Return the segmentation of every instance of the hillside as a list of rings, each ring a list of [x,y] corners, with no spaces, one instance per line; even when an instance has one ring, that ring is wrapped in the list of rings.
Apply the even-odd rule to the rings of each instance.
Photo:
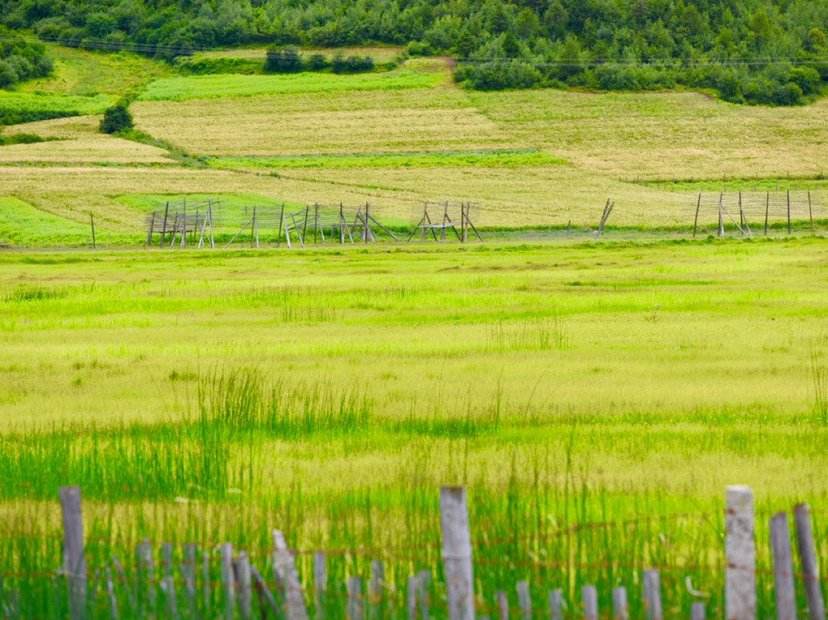
[[[801,107],[776,108],[734,105],[693,92],[595,93],[542,89],[490,93],[463,89],[451,79],[450,66],[442,59],[411,59],[393,70],[350,75],[310,72],[288,75],[182,75],[165,63],[125,53],[88,52],[49,44],[55,67],[53,76],[28,83],[17,91],[0,93],[0,112],[63,117],[8,126],[4,136],[34,135],[43,142],[0,146],[6,209],[1,238],[4,243],[43,244],[50,238],[35,227],[17,230],[19,221],[59,218],[85,227],[94,213],[101,243],[138,243],[142,238],[143,217],[167,198],[199,194],[219,197],[228,204],[371,204],[385,223],[413,225],[425,200],[466,200],[480,205],[473,221],[483,227],[595,225],[608,196],[618,203],[611,224],[642,228],[690,226],[698,192],[720,190],[726,178],[728,190],[812,190],[815,207],[825,205],[828,100]],[[138,93],[130,108],[140,134],[112,136],[99,133],[100,114],[127,92]],[[88,230],[76,237],[56,236],[53,243],[88,242]],[[704,208],[701,221],[715,221],[715,208]],[[771,221],[779,221],[786,215],[781,207],[771,209]],[[793,219],[807,219],[801,205],[794,209]],[[385,47],[363,53],[388,54]],[[755,221],[762,215],[752,210],[748,216]]]
[[[123,2],[116,0],[1,0],[0,5],[4,22],[14,28],[30,28],[44,39],[96,49],[129,49],[167,59],[198,49],[261,42],[329,47],[381,42],[407,46],[409,53],[420,55],[448,54],[460,60],[457,80],[478,89],[567,85],[608,90],[648,90],[685,86],[714,89],[728,101],[790,105],[818,96],[828,75],[828,0],[707,0],[700,2],[653,0],[625,2],[614,0],[503,0],[440,2],[433,0],[305,0],[287,3],[276,0],[214,0],[186,3],[171,0]]]

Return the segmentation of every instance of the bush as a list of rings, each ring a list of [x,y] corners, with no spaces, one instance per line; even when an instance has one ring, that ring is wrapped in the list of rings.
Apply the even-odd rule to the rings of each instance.
[[[307,62],[307,68],[312,71],[321,71],[329,67],[329,63],[327,59],[324,55],[319,53],[314,53],[316,54],[311,55]]]
[[[302,71],[303,67],[301,58],[298,51],[295,47],[272,47],[267,50],[267,54],[265,64],[265,71],[269,73],[294,73]]]
[[[332,66],[334,73],[355,73],[372,71],[374,68],[374,62],[372,58],[367,56],[363,57],[353,56],[345,57],[338,55],[333,59]]]
[[[104,133],[113,134],[128,130],[133,128],[133,118],[125,103],[120,103],[107,109],[104,114],[104,117],[100,125],[100,130]]]
[[[543,78],[538,70],[533,65],[523,61],[513,59],[470,65],[464,65],[458,70],[456,78],[470,87],[481,90],[495,90],[538,87],[543,84]]]

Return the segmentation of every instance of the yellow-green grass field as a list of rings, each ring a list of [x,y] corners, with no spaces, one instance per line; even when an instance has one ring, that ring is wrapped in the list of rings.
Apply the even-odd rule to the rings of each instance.
[[[571,226],[595,228],[607,198],[616,202],[609,224],[643,229],[669,227],[690,231],[698,191],[811,190],[817,221],[825,219],[826,101],[795,108],[738,107],[695,92],[599,93],[541,90],[492,93],[465,91],[453,83],[445,59],[412,59],[391,71],[353,75],[310,73],[295,75],[184,75],[171,66],[125,53],[114,55],[49,46],[56,63],[55,76],[24,85],[19,91],[0,93],[0,110],[78,115],[6,126],[3,134],[35,133],[51,142],[0,146],[2,195],[78,223],[95,214],[104,242],[140,242],[144,214],[119,198],[131,195],[258,195],[268,204],[372,204],[375,214],[389,222],[407,221],[413,226],[425,200],[471,201],[481,206],[472,219],[480,227]],[[130,139],[106,137],[96,132],[102,110],[128,92],[139,98],[130,106],[141,134]],[[62,245],[37,231],[16,235],[14,244]],[[716,210],[707,208],[700,217],[707,227],[716,220]],[[800,203],[791,214],[796,223],[809,219]],[[261,53],[261,49],[215,52],[224,55]],[[769,218],[778,223],[786,215],[777,209]]]
[[[828,248],[821,240],[540,245],[493,244],[460,250],[443,248],[318,250],[301,253],[218,252],[0,253],[0,417],[3,427],[0,457],[0,552],[29,569],[51,559],[59,523],[53,504],[58,484],[77,483],[85,490],[92,566],[115,554],[126,558],[137,541],[197,541],[206,548],[229,538],[264,565],[270,525],[287,530],[306,579],[313,548],[330,548],[335,589],[375,558],[385,559],[392,598],[401,610],[405,580],[412,570],[439,566],[436,494],[439,484],[460,482],[470,486],[480,612],[492,611],[494,591],[529,577],[540,607],[546,587],[561,586],[574,602],[582,583],[597,582],[604,598],[618,582],[633,588],[643,567],[659,566],[670,617],[684,615],[691,601],[684,578],[711,595],[708,610],[716,618],[721,606],[722,495],[726,483],[748,483],[756,491],[760,568],[769,568],[766,522],[771,512],[807,498],[813,508],[821,558],[828,558],[828,489],[823,473],[828,465],[826,286]],[[760,572],[760,606],[769,614],[772,575]],[[437,586],[435,609],[444,604]]]

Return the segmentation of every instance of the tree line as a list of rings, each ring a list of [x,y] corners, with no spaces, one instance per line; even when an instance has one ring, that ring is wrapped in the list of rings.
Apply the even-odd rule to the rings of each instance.
[[[635,90],[683,87],[713,89],[728,101],[786,105],[797,104],[819,95],[828,79],[828,0],[291,0],[9,0],[0,0],[1,19],[11,28],[30,28],[44,39],[91,47],[132,45],[137,51],[168,59],[195,49],[251,43],[340,47],[374,42],[404,45],[410,55],[445,54],[458,58],[457,81],[476,89],[490,89],[565,86],[610,90]]]

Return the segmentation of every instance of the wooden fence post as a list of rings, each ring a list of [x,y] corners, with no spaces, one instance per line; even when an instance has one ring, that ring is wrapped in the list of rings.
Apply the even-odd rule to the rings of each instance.
[[[691,609],[691,620],[706,620],[706,613],[705,606],[704,602],[693,602]]]
[[[155,569],[153,557],[153,549],[150,541],[143,541],[137,545],[137,565],[140,577],[144,580],[143,588],[138,585],[141,614],[149,616],[155,614],[157,603],[157,595],[155,579]],[[139,593],[143,590],[143,596]]]
[[[307,620],[308,616],[301,585],[296,571],[294,559],[287,546],[283,533],[278,530],[273,530],[274,550],[274,569],[285,593],[286,620]]]
[[[813,214],[811,192],[809,189],[807,193],[808,205],[810,225],[813,232],[815,229]]]
[[[369,583],[369,616],[373,619],[380,619],[384,617],[383,603],[385,583],[384,569],[383,562],[374,559],[371,563],[371,579]]]
[[[522,579],[517,585],[518,604],[521,611],[521,616],[522,620],[532,620],[532,605],[530,589],[528,581]]]
[[[498,616],[498,620],[509,620],[510,615],[509,602],[506,593],[502,591],[496,592],[496,597]]]
[[[362,596],[362,585],[361,578],[357,576],[353,576],[348,579],[347,585],[348,597],[347,620],[364,620],[364,612]]]
[[[791,214],[791,206],[790,189],[787,192],[787,229],[789,237],[792,233]]]
[[[585,585],[582,589],[582,594],[584,617],[585,620],[598,620],[599,614],[597,590],[594,585]]]
[[[63,572],[68,577],[70,617],[74,620],[86,618],[87,569],[84,553],[84,530],[82,514],[81,492],[79,487],[71,486],[59,489],[64,534],[63,551]]]
[[[702,193],[700,192],[697,199],[697,203],[695,211],[693,230],[692,237],[696,238],[697,231],[698,225],[698,219],[701,203]]]
[[[90,212],[89,216],[90,216],[92,246],[94,250],[96,247],[96,232],[95,228],[94,215]]]
[[[323,620],[325,615],[327,584],[327,573],[326,556],[322,551],[314,553],[313,569],[314,579],[314,598],[315,616],[317,620]]]
[[[561,589],[556,589],[549,591],[548,598],[549,606],[550,620],[563,620],[563,595]]]
[[[768,233],[769,219],[769,204],[770,196],[768,191],[766,194],[766,202],[764,218],[764,234],[766,237]]]
[[[754,535],[754,510],[752,490],[746,486],[737,485],[727,487],[726,498],[727,509],[726,520],[726,580],[725,601],[727,620],[756,620],[756,580],[755,571],[756,553]]]
[[[175,584],[173,574],[173,549],[171,544],[166,543],[162,545],[162,559],[163,575],[161,583],[162,589],[166,598],[167,607],[169,618],[178,619],[178,611]]]
[[[231,543],[223,543],[220,548],[221,556],[221,580],[224,598],[224,616],[225,620],[233,620],[235,613],[235,583],[233,565],[233,549]]]
[[[198,610],[196,594],[196,575],[197,553],[196,545],[192,544],[186,544],[184,548],[184,559],[181,568],[184,580],[184,587],[188,603],[189,618],[198,619]]]
[[[773,516],[770,523],[771,546],[773,558],[777,620],[796,620],[796,605],[793,574],[792,556],[787,518],[783,511]]]
[[[474,604],[472,552],[465,487],[445,487],[441,488],[440,501],[441,525],[443,542],[442,551],[448,598],[448,610],[450,620],[475,620]]]
[[[406,616],[408,620],[416,620],[416,616],[417,602],[416,598],[417,590],[417,577],[414,575],[410,575],[407,581],[406,600],[406,609],[407,611]]]
[[[645,606],[648,620],[663,620],[663,610],[661,598],[660,583],[660,576],[658,570],[648,570],[644,572],[644,594]]]
[[[801,561],[805,591],[808,603],[809,619],[814,620],[825,620],[825,607],[821,588],[819,564],[813,534],[810,510],[807,504],[799,504],[794,509],[798,551]]]
[[[623,587],[617,587],[612,590],[613,612],[613,620],[629,620],[629,613],[627,595],[627,590]]]
[[[250,620],[252,617],[252,576],[249,558],[247,552],[240,552],[235,565],[236,571],[236,579],[238,584],[240,613],[242,620]]]
[[[430,599],[431,573],[428,569],[417,572],[416,579],[417,590],[416,588],[417,605],[421,611],[420,616],[422,620],[429,620],[430,616]]]

